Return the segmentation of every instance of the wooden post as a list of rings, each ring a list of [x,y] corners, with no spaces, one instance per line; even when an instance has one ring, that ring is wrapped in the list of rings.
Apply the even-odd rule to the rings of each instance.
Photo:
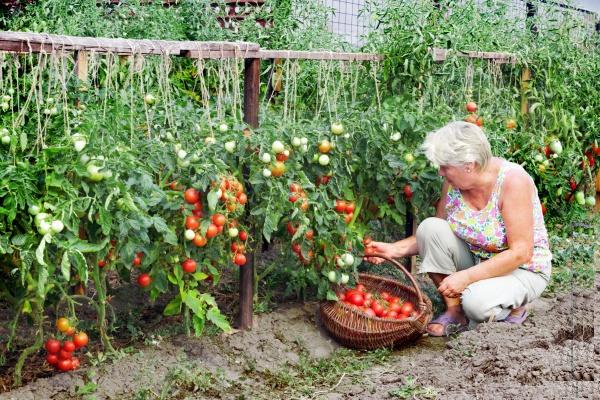
[[[416,221],[415,216],[412,211],[412,209],[408,210],[406,214],[405,231],[405,237],[407,238],[416,234]],[[408,258],[408,263],[407,268],[413,276],[417,272],[416,267],[416,256],[412,256]]]
[[[75,72],[79,81],[79,84],[87,85],[88,65],[88,53],[85,51],[75,51]],[[75,102],[76,107],[79,108],[80,104],[80,100],[78,97]]]
[[[244,121],[254,128],[258,127],[259,123],[258,119],[259,105],[260,77],[260,59],[257,58],[245,59],[244,80]],[[254,277],[254,251],[247,252],[247,260],[245,265],[240,268],[240,300],[238,322],[238,328],[243,330],[250,329],[253,323],[253,299],[254,295],[253,291]],[[246,170],[244,174],[246,178],[250,172]],[[252,232],[256,236],[260,233]],[[251,195],[251,186],[248,191]],[[255,237],[256,242],[258,237]]]
[[[271,101],[281,92],[282,88],[282,82],[283,74],[281,64],[281,58],[272,59],[272,68],[270,73],[268,86],[267,89],[266,98]]]
[[[529,83],[531,79],[531,71],[527,66],[522,70],[521,77],[521,115],[524,116],[529,112],[529,106],[527,98],[527,92],[529,88]]]

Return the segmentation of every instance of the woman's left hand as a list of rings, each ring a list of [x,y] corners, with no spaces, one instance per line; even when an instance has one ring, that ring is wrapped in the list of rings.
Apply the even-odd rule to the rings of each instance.
[[[467,273],[464,271],[459,271],[450,275],[443,279],[438,288],[438,290],[442,295],[446,297],[453,298],[459,297],[466,287],[471,283]]]

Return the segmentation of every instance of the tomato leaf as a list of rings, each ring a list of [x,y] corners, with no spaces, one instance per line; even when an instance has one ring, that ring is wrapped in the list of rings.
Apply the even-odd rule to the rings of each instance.
[[[70,279],[70,268],[69,255],[67,251],[65,251],[62,258],[61,265],[61,271],[64,278],[67,283]]]
[[[199,272],[194,273],[193,276],[196,281],[200,281],[205,280],[208,276],[208,275],[202,272],[198,271]]]
[[[196,336],[201,336],[202,333],[204,329],[205,323],[205,318],[195,315],[192,318],[193,328],[194,326],[194,332]]]
[[[44,298],[45,296],[45,286],[49,275],[48,270],[48,269],[41,265],[40,264],[38,273],[37,290],[37,294],[39,298]]]
[[[203,316],[205,313],[203,305],[204,305],[204,302],[197,298],[197,291],[187,291],[185,297],[182,298],[184,302],[190,309],[195,315],[199,315]]]
[[[107,236],[102,242],[98,243],[90,243],[87,241],[76,238],[73,238],[70,242],[70,249],[83,253],[93,253],[98,252],[106,247],[110,239]]]
[[[219,309],[215,307],[211,307],[206,314],[206,318],[215,325],[219,328],[225,332],[229,333],[232,329],[229,323],[225,317],[220,313]]]
[[[44,259],[44,255],[46,242],[46,236],[48,235],[45,235],[40,242],[37,248],[35,253],[36,257],[36,259],[40,265],[45,266],[46,264]]]
[[[331,301],[335,301],[339,300],[338,296],[332,290],[328,290],[327,292],[326,299]]]
[[[216,302],[212,295],[211,295],[207,293],[203,293],[202,295],[201,293],[200,299],[210,306],[213,307],[218,307]]]
[[[215,210],[219,197],[217,191],[210,191],[207,196],[208,204],[210,210]]]
[[[84,256],[79,250],[74,250],[70,252],[71,259],[80,277],[80,282],[87,282],[88,278],[88,269],[86,260]]]
[[[170,301],[165,308],[163,312],[163,315],[168,316],[170,316],[178,314],[181,312],[181,308],[182,304],[181,297],[182,296],[178,295]]]

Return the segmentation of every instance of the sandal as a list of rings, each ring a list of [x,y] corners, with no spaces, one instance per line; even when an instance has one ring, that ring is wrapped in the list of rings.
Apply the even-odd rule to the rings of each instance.
[[[528,315],[528,311],[525,309],[523,309],[523,312],[519,315],[516,316],[511,314],[504,319],[503,322],[520,325],[524,322]]]
[[[427,332],[430,336],[440,337],[443,336],[451,336],[449,335],[460,333],[468,330],[468,323],[462,323],[452,315],[448,313],[443,313],[429,323],[428,325],[435,324],[439,324],[443,326],[443,330],[441,335],[431,333],[428,329]]]

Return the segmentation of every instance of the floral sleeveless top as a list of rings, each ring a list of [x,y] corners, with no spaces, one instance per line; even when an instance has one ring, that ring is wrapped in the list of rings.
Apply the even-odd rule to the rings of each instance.
[[[508,248],[504,221],[499,208],[500,193],[506,172],[516,168],[523,169],[520,165],[503,160],[492,195],[487,205],[479,211],[473,209],[465,203],[460,190],[449,186],[446,202],[447,221],[455,234],[466,242],[474,255],[481,259],[488,259]],[[549,243],[540,202],[536,188],[532,196],[534,223],[534,248],[532,261],[519,267],[533,272],[540,273],[546,278],[550,279],[552,255],[549,248]]]

